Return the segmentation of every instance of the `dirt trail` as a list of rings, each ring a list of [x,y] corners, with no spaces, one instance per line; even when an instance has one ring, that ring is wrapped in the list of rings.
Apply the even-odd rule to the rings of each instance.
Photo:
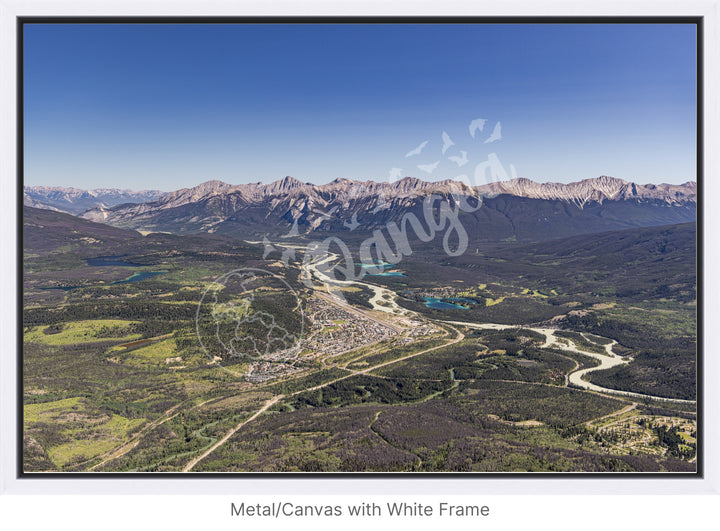
[[[201,455],[193,459],[183,468],[182,472],[187,472],[193,469],[197,464],[211,453],[217,448],[223,444],[242,427],[256,418],[285,396],[283,395],[279,395],[271,398],[257,411],[249,418],[241,422],[234,428],[227,433],[223,438],[218,441]]]

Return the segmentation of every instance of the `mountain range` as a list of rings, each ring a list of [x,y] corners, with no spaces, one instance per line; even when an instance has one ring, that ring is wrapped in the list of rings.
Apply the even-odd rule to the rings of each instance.
[[[112,189],[101,189],[85,190],[73,188],[42,186],[24,186],[24,205],[73,214],[80,214],[92,208],[99,207],[105,208],[127,203],[141,203],[156,200],[165,193],[158,190],[149,190],[139,191]]]
[[[258,183],[234,185],[218,181],[208,181],[197,186],[162,194],[155,191],[134,192],[105,190],[63,192],[56,190],[51,193],[26,188],[26,205],[37,206],[27,202],[27,198],[44,197],[44,203],[60,210],[61,200],[76,207],[94,197],[102,201],[80,214],[85,219],[135,230],[178,233],[215,233],[245,238],[268,234],[308,234],[357,231],[362,232],[382,228],[392,221],[398,222],[406,213],[414,213],[423,220],[423,201],[430,194],[437,194],[451,200],[456,196],[472,197],[483,203],[475,212],[461,212],[463,225],[473,240],[540,241],[559,237],[629,228],[662,225],[696,221],[697,188],[694,182],[677,185],[642,185],[607,176],[566,184],[551,183],[540,184],[527,179],[517,179],[474,187],[452,181],[426,182],[409,176],[392,183],[338,179],[323,185],[316,185],[288,177],[268,184]]]

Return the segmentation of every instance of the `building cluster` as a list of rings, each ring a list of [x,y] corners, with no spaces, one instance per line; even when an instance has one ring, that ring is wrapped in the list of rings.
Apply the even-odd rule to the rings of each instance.
[[[309,336],[302,341],[302,349],[306,354],[303,359],[310,359],[335,355],[386,339],[397,334],[394,330],[375,321],[344,310],[319,298],[313,298],[308,302],[306,314],[311,324],[311,330]]]
[[[323,357],[330,357],[387,339],[398,336],[398,332],[381,323],[345,309],[319,298],[310,298],[305,311],[306,321],[306,335],[299,343],[290,348],[268,354],[251,364],[245,376],[248,382],[259,383],[300,370],[293,365],[300,360],[305,361]],[[435,325],[404,317],[396,322],[406,329],[398,339],[399,345],[413,342],[418,337],[431,335],[440,331]]]

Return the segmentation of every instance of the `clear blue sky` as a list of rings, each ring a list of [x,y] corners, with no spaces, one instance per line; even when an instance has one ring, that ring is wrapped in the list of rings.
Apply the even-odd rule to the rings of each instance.
[[[319,184],[338,178],[384,180],[392,168],[428,181],[470,173],[493,152],[507,169],[513,164],[519,176],[539,181],[569,182],[605,174],[641,183],[680,183],[695,179],[696,78],[695,27],[691,25],[55,25],[25,25],[25,184],[88,188],[107,187],[172,190],[216,178],[231,183],[270,182],[287,175]],[[484,130],[471,137],[468,128],[471,119],[487,118]],[[502,140],[484,144],[498,120],[502,125]],[[470,162],[461,168],[447,158],[459,155],[464,149]],[[455,144],[442,155],[442,131],[446,131]],[[404,157],[425,140],[429,142],[418,156]],[[440,162],[430,175],[416,167]]]

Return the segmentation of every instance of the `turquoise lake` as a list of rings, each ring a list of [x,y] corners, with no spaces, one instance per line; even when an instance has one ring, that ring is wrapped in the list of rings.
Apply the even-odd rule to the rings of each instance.
[[[434,309],[457,309],[466,310],[470,308],[459,304],[450,303],[445,301],[453,301],[464,302],[470,304],[475,304],[477,302],[469,299],[461,298],[445,298],[427,297],[423,297],[426,301],[425,303],[426,307]]]
[[[393,266],[394,264],[382,261],[374,263],[355,263],[365,269],[375,268],[383,270],[381,272],[371,273],[365,273],[369,276],[406,276],[403,272],[399,271],[386,271],[385,269],[389,266]]]

